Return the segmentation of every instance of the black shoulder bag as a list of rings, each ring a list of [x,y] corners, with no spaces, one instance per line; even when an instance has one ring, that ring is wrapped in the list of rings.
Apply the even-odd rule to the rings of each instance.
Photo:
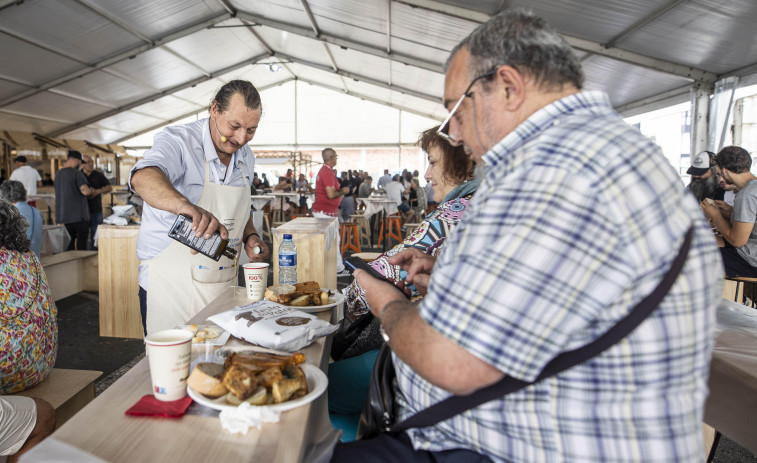
[[[420,428],[432,426],[456,415],[490,401],[532,385],[593,358],[618,342],[632,332],[641,322],[645,320],[662,301],[676,280],[682,269],[691,246],[694,229],[692,225],[688,230],[677,256],[662,280],[652,292],[635,306],[624,318],[593,342],[571,351],[561,353],[551,360],[534,381],[530,382],[507,376],[495,384],[485,387],[465,396],[452,396],[419,412],[399,423],[394,423],[396,412],[393,391],[395,372],[388,343],[383,346],[379,352],[371,376],[368,396],[361,415],[357,435],[359,439],[369,439],[385,432],[398,433],[411,428]]]

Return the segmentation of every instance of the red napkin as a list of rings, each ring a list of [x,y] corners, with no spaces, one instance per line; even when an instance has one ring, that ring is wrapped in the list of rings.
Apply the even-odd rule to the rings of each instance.
[[[187,396],[181,399],[175,401],[167,402],[157,400],[151,393],[142,397],[138,402],[125,412],[126,415],[137,416],[149,416],[173,418],[178,418],[183,416],[192,402],[191,397]]]

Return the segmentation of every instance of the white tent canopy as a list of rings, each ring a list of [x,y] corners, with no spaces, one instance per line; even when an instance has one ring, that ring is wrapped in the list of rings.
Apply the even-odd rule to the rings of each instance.
[[[654,105],[688,102],[692,87],[710,92],[717,80],[730,76],[749,76],[757,70],[756,24],[757,1],[681,0],[654,2],[643,0],[479,0],[466,1],[402,0],[147,0],[0,0],[0,54],[5,65],[0,72],[0,129],[39,133],[53,138],[84,139],[97,143],[118,143],[203,111],[219,86],[232,78],[250,79],[261,90],[272,89],[286,83],[310,84],[439,121],[447,114],[441,102],[443,79],[442,66],[453,46],[479,24],[501,8],[527,7],[550,21],[579,52],[587,77],[587,88],[608,91],[614,106],[627,114]],[[319,143],[307,137],[333,130],[328,139],[338,144],[339,127],[330,126],[322,117],[298,128],[294,144]],[[271,73],[268,64],[280,64],[280,72]],[[752,82],[742,78],[739,86]]]

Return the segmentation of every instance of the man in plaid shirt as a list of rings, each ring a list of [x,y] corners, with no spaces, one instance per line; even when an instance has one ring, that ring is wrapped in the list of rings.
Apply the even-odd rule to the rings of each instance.
[[[690,226],[694,225],[694,238],[685,266],[665,299],[635,331],[599,356],[530,387],[485,404],[430,427],[337,446],[333,461],[356,461],[661,462],[701,461],[703,455],[701,424],[717,303],[720,297],[723,269],[713,236],[698,207],[656,145],[622,121],[603,92],[582,92],[583,74],[568,44],[541,19],[524,12],[503,12],[478,28],[452,52],[445,77],[445,103],[451,114],[442,126],[452,143],[461,143],[476,160],[486,163],[486,174],[459,226],[452,232],[438,260],[405,251],[392,260],[408,268],[408,280],[428,290],[420,304],[408,303],[396,289],[359,271],[355,275],[390,339],[397,375],[395,394],[401,420],[453,394],[469,394],[508,375],[530,382],[557,354],[586,345],[610,329],[657,286],[670,267]]]

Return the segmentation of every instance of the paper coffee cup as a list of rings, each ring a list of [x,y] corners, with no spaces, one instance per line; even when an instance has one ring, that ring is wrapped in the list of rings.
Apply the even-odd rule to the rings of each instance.
[[[189,375],[189,370],[191,354],[191,341],[194,335],[189,331],[177,329],[172,329],[152,333],[146,336],[145,341],[154,395],[157,400],[166,401],[173,401],[181,399],[187,395],[186,389],[187,385],[186,381]]]
[[[247,290],[247,294],[248,298],[254,301],[258,301],[263,299],[267,285],[269,263],[255,263],[251,262],[243,265],[244,272]]]

